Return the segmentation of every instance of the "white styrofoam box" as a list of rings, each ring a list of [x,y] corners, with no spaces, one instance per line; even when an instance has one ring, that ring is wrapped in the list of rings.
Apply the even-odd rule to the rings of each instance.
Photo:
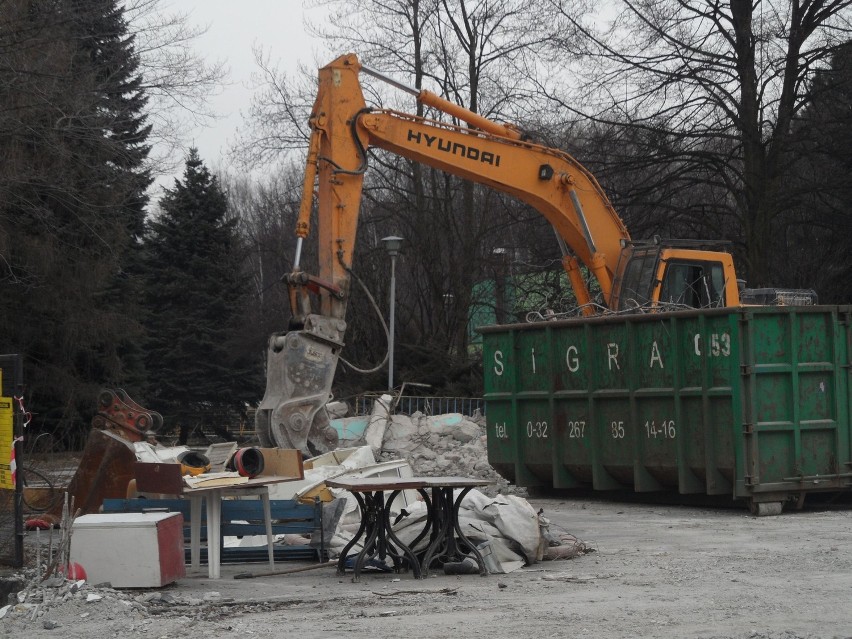
[[[95,584],[109,582],[116,588],[160,587],[185,576],[183,524],[183,516],[179,513],[152,512],[148,513],[111,513],[83,515],[74,520],[71,542],[70,561],[79,563],[86,572],[89,583]]]

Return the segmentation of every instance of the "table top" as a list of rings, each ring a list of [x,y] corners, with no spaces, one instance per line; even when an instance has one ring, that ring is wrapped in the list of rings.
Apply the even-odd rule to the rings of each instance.
[[[344,475],[325,480],[326,485],[333,488],[339,488],[357,492],[368,492],[389,491],[413,489],[417,489],[426,487],[424,478],[377,477],[362,477],[346,476]]]
[[[211,473],[207,478],[212,482],[204,487],[200,485],[193,488],[187,486],[181,473],[181,467],[180,463],[162,462],[136,462],[134,466],[134,474],[136,481],[136,488],[138,492],[177,495],[189,495],[216,490],[221,490],[225,488],[238,490],[242,489],[298,480],[303,478],[302,472],[261,476],[234,484],[225,479],[217,485],[214,478],[221,477],[222,473]],[[204,473],[195,478],[204,477]],[[231,472],[224,475],[232,475]]]
[[[490,480],[457,476],[440,476],[438,477],[422,477],[418,478],[425,482],[427,487],[469,487],[486,486],[495,483]]]
[[[447,487],[451,488],[485,486],[494,483],[488,480],[454,476],[424,477],[420,476],[408,478],[390,477],[348,477],[344,475],[325,480],[326,485],[333,488],[339,488],[359,492],[393,491],[398,490]]]
[[[184,496],[207,492],[216,490],[237,493],[253,488],[265,487],[283,482],[298,481],[302,477],[292,476],[266,476],[264,477],[256,477],[244,482],[233,484],[206,486],[199,486],[192,488],[185,486],[181,494]]]

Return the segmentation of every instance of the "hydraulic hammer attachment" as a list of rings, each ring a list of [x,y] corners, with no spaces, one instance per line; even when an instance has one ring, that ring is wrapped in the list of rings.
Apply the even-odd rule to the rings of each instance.
[[[273,335],[270,339],[268,351],[266,392],[256,414],[256,432],[262,445],[300,449],[308,458],[337,448],[338,438],[336,430],[330,426],[325,406],[331,395],[331,388],[346,326],[343,320],[313,314],[306,316],[303,329]]]

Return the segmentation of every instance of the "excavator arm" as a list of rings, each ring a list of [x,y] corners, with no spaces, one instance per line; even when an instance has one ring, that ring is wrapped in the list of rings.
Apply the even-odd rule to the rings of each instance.
[[[512,195],[536,208],[551,224],[576,257],[596,275],[608,304],[622,240],[630,240],[629,233],[592,174],[566,152],[525,141],[516,126],[496,123],[431,93],[412,89],[361,66],[355,55],[346,55],[320,70],[318,92],[311,118],[312,135],[297,231],[299,239],[308,237],[314,183],[317,176],[318,236],[320,247],[320,277],[335,284],[348,283],[346,271],[351,265],[364,174],[367,164],[366,149],[376,147]],[[363,70],[415,95],[418,101],[468,123],[465,128],[396,111],[367,109],[358,75]],[[343,317],[333,302],[324,295],[321,314]],[[584,283],[571,281],[580,302],[589,296]]]
[[[296,226],[297,246],[293,271],[285,277],[290,289],[292,316],[290,331],[271,336],[268,353],[266,393],[257,412],[256,429],[262,444],[301,449],[310,456],[336,447],[337,437],[324,412],[345,330],[345,312],[368,147],[376,147],[512,195],[534,207],[552,224],[564,248],[563,261],[580,305],[590,302],[589,292],[579,270],[579,262],[588,267],[599,282],[605,301],[609,304],[622,241],[630,236],[595,178],[567,153],[525,141],[518,128],[494,122],[428,92],[411,89],[361,66],[354,54],[339,58],[320,70],[318,91],[310,121],[312,130],[299,217]],[[415,94],[418,100],[468,124],[464,128],[391,110],[368,110],[358,76],[362,70]],[[306,275],[300,268],[302,243],[309,235],[315,185],[318,211],[319,276]],[[319,313],[314,314],[310,296],[319,293]]]

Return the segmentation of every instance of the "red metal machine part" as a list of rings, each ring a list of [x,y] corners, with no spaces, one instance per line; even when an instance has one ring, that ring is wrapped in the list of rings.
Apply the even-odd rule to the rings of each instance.
[[[131,442],[145,441],[154,436],[162,429],[163,421],[162,416],[158,413],[144,408],[137,403],[122,389],[103,389],[98,398],[98,413],[92,420],[93,428],[109,431]]]

